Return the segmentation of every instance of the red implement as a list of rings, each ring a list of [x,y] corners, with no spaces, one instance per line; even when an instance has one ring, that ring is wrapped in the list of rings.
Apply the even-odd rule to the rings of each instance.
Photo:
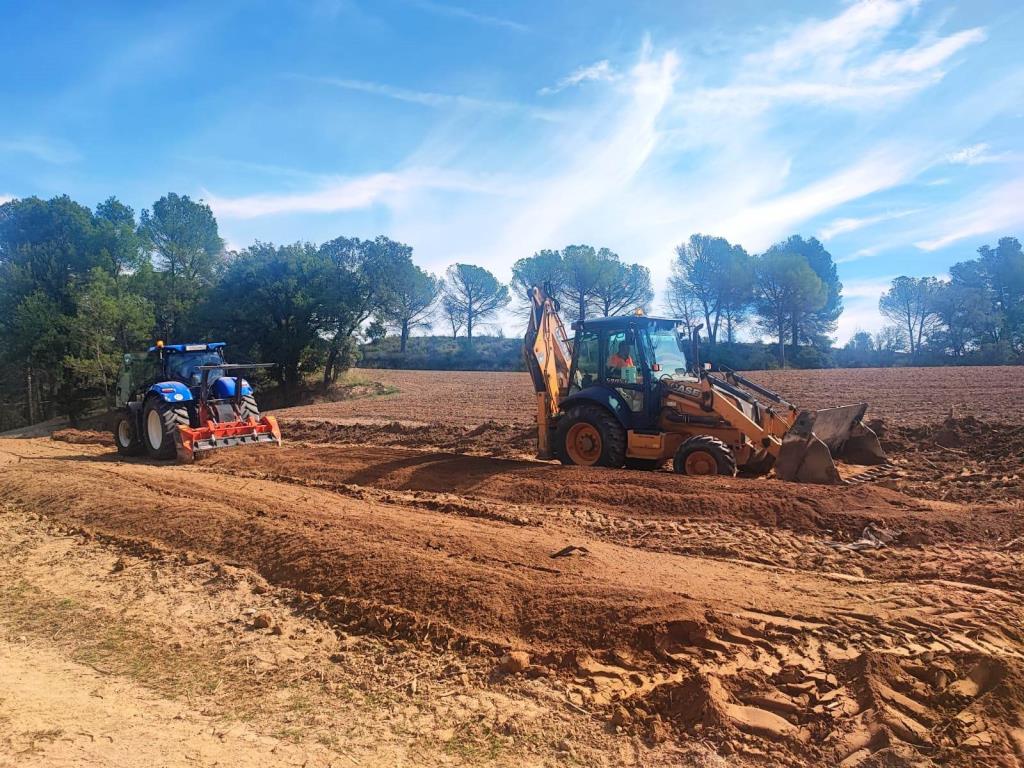
[[[266,443],[281,445],[281,432],[275,416],[264,415],[258,421],[251,418],[245,421],[218,422],[208,418],[204,420],[204,425],[199,427],[179,426],[179,437],[177,445],[177,456],[180,461],[189,462],[193,461],[197,453],[219,448]]]

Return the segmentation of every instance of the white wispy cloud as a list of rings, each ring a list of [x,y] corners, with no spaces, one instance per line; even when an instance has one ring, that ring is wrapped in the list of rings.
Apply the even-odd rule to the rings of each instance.
[[[853,217],[847,217],[836,219],[820,229],[820,236],[822,240],[827,241],[838,235],[847,233],[889,221],[900,219],[918,213],[922,209],[911,209],[907,210],[882,213],[874,216],[857,218]]]
[[[934,251],[966,238],[987,235],[995,236],[1009,233],[1010,229],[1024,226],[1024,207],[1020,204],[1024,197],[1024,179],[1016,179],[997,186],[972,201],[958,202],[956,207],[949,211],[949,215],[940,218],[945,223],[942,232],[915,242],[916,247],[925,251]]]
[[[508,19],[484,14],[459,6],[441,3],[430,0],[414,0],[413,4],[423,10],[439,15],[466,20],[483,25],[507,29],[518,32],[525,32],[530,29],[524,24]]]
[[[940,66],[957,53],[972,44],[983,42],[987,36],[983,28],[972,28],[955,33],[931,43],[922,43],[908,49],[901,51],[883,53],[871,63],[858,71],[861,76],[872,78],[882,78],[894,75],[911,74],[918,74],[932,70]]]
[[[67,142],[63,140],[36,136],[0,139],[0,153],[24,154],[49,164],[60,165],[66,164],[76,161],[79,157],[77,151]]]
[[[769,49],[751,54],[747,58],[749,65],[777,70],[793,70],[810,64],[837,67],[843,64],[864,46],[880,40],[904,20],[907,14],[919,5],[920,0],[859,0],[834,17],[822,20],[816,19],[805,21],[777,40]]]
[[[982,28],[969,29],[903,49],[881,50],[882,43],[919,5],[918,0],[859,0],[832,19],[806,21],[792,29],[768,49],[747,54],[731,82],[718,86],[697,89],[687,101],[686,109],[749,115],[764,111],[777,104],[799,102],[858,109],[877,109],[891,106],[892,102],[941,81],[945,74],[942,66],[959,51],[986,38]]]
[[[367,176],[334,180],[313,191],[293,194],[259,195],[227,197],[205,192],[204,197],[218,217],[240,219],[299,212],[325,213],[363,209],[378,203],[397,200],[402,195],[421,190],[454,190],[481,193],[493,191],[490,187],[463,174],[444,170],[417,168],[396,172],[372,174]]]
[[[513,101],[484,99],[466,95],[443,93],[410,89],[379,82],[342,78],[292,75],[297,79],[352,91],[366,93],[409,103],[435,108],[459,108],[520,113],[540,119],[557,122],[563,118],[561,114],[553,110],[543,109]]]
[[[1016,156],[1012,153],[1007,152],[999,153],[993,153],[989,144],[985,143],[976,143],[947,154],[946,161],[951,164],[967,165],[971,166],[1012,161]]]
[[[539,95],[551,95],[588,81],[600,81],[609,82],[619,79],[620,75],[611,65],[608,60],[602,60],[593,64],[580,67],[561,79],[553,86],[544,87],[538,90]]]
[[[759,248],[785,232],[791,231],[802,222],[840,205],[904,183],[918,172],[922,164],[921,153],[900,144],[877,149],[855,160],[844,168],[794,191],[748,205],[720,223],[716,231],[729,232],[741,242]]]
[[[922,40],[901,27],[898,49],[880,51],[889,34],[912,15],[916,2],[863,2],[845,6],[836,18],[768,37],[781,43],[743,59],[737,72],[727,76],[645,41],[634,62],[613,67],[604,60],[577,69],[550,89],[614,79],[615,87],[594,89],[592,98],[557,122],[526,123],[522,133],[482,126],[477,114],[460,114],[460,105],[484,111],[490,102],[355,80],[334,80],[332,85],[436,108],[445,118],[427,129],[418,147],[392,170],[360,177],[317,181],[296,194],[270,194],[232,198],[208,196],[217,214],[241,218],[305,211],[350,211],[377,205],[386,208],[389,234],[415,246],[418,263],[436,272],[457,261],[479,262],[507,281],[513,261],[537,250],[581,242],[605,245],[650,268],[656,286],[665,283],[673,247],[694,231],[721,234],[755,252],[848,203],[916,180],[957,141],[973,135],[1003,104],[988,97],[945,122],[943,136],[931,135],[926,118],[898,121],[885,136],[850,125],[832,139],[843,151],[822,150],[821,137],[778,129],[775,110],[793,103],[887,109],[892,99],[939,81],[953,50],[967,50],[975,35],[964,36],[933,51],[944,38]],[[902,210],[858,217],[839,213],[823,230],[829,238],[913,213]],[[841,260],[852,261],[901,245],[886,231],[884,243],[871,243]],[[876,295],[850,297],[863,322],[878,309]],[[730,120],[708,120],[710,108],[728,110]],[[814,38],[815,29],[837,43],[833,47]],[[760,111],[749,120],[751,102]],[[523,106],[499,101],[509,110]],[[871,77],[856,77],[871,66]]]

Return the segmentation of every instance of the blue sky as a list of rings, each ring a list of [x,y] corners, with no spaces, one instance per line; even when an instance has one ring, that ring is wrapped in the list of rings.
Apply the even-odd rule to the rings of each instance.
[[[676,245],[694,231],[724,236],[755,253],[791,233],[819,236],[839,262],[847,306],[838,335],[879,327],[877,296],[895,274],[938,275],[1004,234],[1024,237],[1024,6],[1016,1],[877,0],[854,2],[472,2],[468,0],[320,0],[311,2],[49,3],[0,2],[0,197],[67,194],[91,206],[113,194],[139,210],[170,190],[203,198],[213,206],[228,244],[241,248],[256,239],[283,242],[385,234],[412,244],[416,262],[436,273],[457,260],[482,264],[507,280],[513,260],[538,250],[586,241],[647,265],[663,286]]]

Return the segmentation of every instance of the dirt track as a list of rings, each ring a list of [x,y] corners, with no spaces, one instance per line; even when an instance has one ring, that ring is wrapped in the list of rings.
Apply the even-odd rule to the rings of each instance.
[[[0,495],[20,508],[42,511],[65,524],[168,551],[187,551],[257,572],[270,582],[302,591],[321,614],[376,635],[459,649],[467,658],[495,660],[509,648],[525,649],[570,706],[653,743],[707,743],[738,764],[1020,764],[1024,759],[1024,639],[1021,461],[1024,456],[1024,427],[989,427],[968,417],[942,424],[950,402],[927,423],[918,415],[887,431],[885,441],[901,471],[882,486],[819,488],[762,480],[700,480],[655,473],[567,468],[519,459],[531,449],[523,398],[511,397],[515,377],[459,374],[445,395],[414,388],[397,396],[282,411],[290,444],[279,451],[224,452],[187,467],[118,460],[108,446],[41,439],[0,441]],[[388,382],[433,381],[436,375],[394,372]],[[1002,392],[1007,372],[996,368],[980,377]],[[441,402],[457,402],[467,421],[457,426]],[[487,418],[495,392],[505,392],[502,416]],[[896,393],[871,412],[900,409]],[[426,426],[386,424],[386,418],[426,422]],[[864,544],[865,527],[882,547]]]

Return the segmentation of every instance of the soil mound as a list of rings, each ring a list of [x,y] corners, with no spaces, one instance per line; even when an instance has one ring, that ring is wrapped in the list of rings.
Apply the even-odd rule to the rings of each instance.
[[[76,444],[85,445],[89,444],[102,445],[113,445],[114,443],[112,434],[108,432],[103,432],[91,430],[83,430],[70,428],[54,431],[51,435],[51,439],[72,444]]]
[[[515,424],[505,424],[490,420],[473,427],[457,427],[438,422],[427,424],[404,424],[400,422],[343,424],[321,421],[284,419],[281,426],[288,439],[312,443],[368,444],[436,449],[471,454],[501,457],[520,457],[532,455],[535,449],[536,432]]]
[[[883,446],[905,470],[899,482],[908,492],[918,497],[945,501],[996,504],[1024,500],[1024,425],[990,423],[968,416],[961,418],[948,418],[943,422],[921,427],[894,427],[885,431],[882,440]]]

